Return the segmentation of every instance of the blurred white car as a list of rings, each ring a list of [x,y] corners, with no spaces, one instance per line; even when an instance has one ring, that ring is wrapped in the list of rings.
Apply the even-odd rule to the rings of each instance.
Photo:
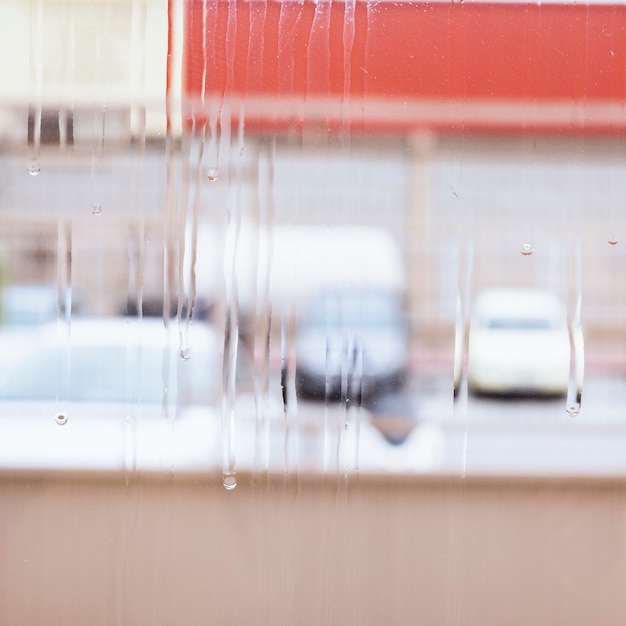
[[[30,325],[48,322],[56,319],[58,315],[58,302],[59,294],[58,289],[55,285],[37,284],[19,284],[5,286],[0,293],[0,317],[2,324],[14,325]]]
[[[468,364],[468,387],[470,392],[478,394],[541,395],[552,395],[559,396],[567,394],[570,369],[570,342],[565,308],[558,298],[552,294],[541,290],[518,288],[487,289],[477,297],[473,305],[469,331]]]
[[[129,467],[146,469],[204,465],[216,459],[210,452],[219,440],[219,391],[221,387],[221,343],[208,323],[193,324],[188,340],[181,346],[178,324],[173,320],[166,329],[162,319],[149,318],[72,319],[70,325],[54,322],[33,327],[28,341],[23,341],[19,351],[13,351],[0,376],[0,467],[105,469],[114,470]]]

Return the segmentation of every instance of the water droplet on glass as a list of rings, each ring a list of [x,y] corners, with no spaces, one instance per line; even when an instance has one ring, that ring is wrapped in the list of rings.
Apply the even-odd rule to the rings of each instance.
[[[102,207],[101,204],[97,203],[93,203],[91,206],[92,215],[96,216],[101,215],[102,211]]]
[[[233,474],[225,474],[223,478],[223,485],[226,490],[233,490],[237,485],[236,476]]]
[[[39,161],[31,161],[28,166],[27,170],[30,175],[32,176],[36,176],[40,173],[41,169]]]
[[[207,173],[207,177],[209,181],[216,181],[218,177],[219,173],[218,168],[213,167],[208,169]]]
[[[522,245],[521,250],[521,254],[524,256],[529,256],[533,254],[534,250],[532,244],[528,242],[524,242]]]
[[[567,405],[566,410],[567,413],[572,416],[577,416],[580,412],[581,408],[581,404],[578,402],[574,402]]]
[[[68,422],[68,417],[67,413],[63,412],[57,412],[55,415],[55,422],[59,425],[64,425]]]
[[[616,233],[612,232],[611,231],[608,235],[608,243],[613,246],[617,244],[618,242],[617,236]]]
[[[187,347],[182,347],[180,350],[179,355],[182,360],[190,360],[191,358],[191,348]]]

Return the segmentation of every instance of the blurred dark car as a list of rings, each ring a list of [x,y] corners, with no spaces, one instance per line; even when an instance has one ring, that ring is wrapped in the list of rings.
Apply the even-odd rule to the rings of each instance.
[[[296,390],[299,398],[317,400],[367,401],[383,394],[388,394],[402,389],[407,375],[409,350],[409,329],[402,298],[394,292],[377,291],[326,292],[314,299],[298,325],[296,337]]]

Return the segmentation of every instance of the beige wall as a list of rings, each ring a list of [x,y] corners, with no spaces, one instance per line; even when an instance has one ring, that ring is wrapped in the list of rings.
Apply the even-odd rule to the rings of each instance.
[[[226,493],[218,476],[171,477],[125,476],[37,475],[4,475],[0,483],[1,564],[0,569],[0,623],[38,625],[183,624],[360,625],[452,624],[475,625],[622,625],[626,619],[626,595],[622,592],[626,568],[626,482],[619,480],[491,480],[447,478],[350,478],[347,487],[342,479],[315,480],[275,477],[270,480],[240,476],[238,488]]]

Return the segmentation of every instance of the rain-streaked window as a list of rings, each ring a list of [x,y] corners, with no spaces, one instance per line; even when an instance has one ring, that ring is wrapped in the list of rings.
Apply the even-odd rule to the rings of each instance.
[[[154,532],[175,553],[176,501],[181,491],[219,486],[220,527],[256,533],[227,507],[246,501],[260,517],[299,520],[265,545],[261,531],[251,545],[260,572],[279,538],[294,544],[281,554],[280,578],[246,580],[268,623],[292,623],[298,606],[308,607],[312,623],[367,623],[364,597],[378,585],[360,572],[368,530],[358,525],[345,550],[348,562],[330,559],[334,540],[322,541],[328,558],[312,575],[322,580],[317,607],[296,592],[294,561],[319,489],[325,494],[327,536],[370,510],[362,488],[398,490],[389,536],[400,523],[402,486],[420,484],[420,506],[431,507],[424,485],[454,485],[456,496],[432,518],[419,517],[427,532],[456,528],[437,567],[465,567],[461,520],[486,510],[462,507],[473,486],[537,480],[622,480],[626,471],[626,286],[622,277],[626,246],[626,118],[626,8],[622,3],[341,0],[0,0],[0,48],[4,62],[0,98],[0,470],[4,475],[123,482],[127,506],[112,523],[118,526],[113,617],[120,623],[157,623],[165,599],[139,611],[124,597],[125,581],[136,581],[136,527],[150,514],[166,521]],[[502,623],[473,608],[457,572],[445,579],[448,602],[425,610],[425,623]],[[230,596],[211,616],[218,623],[251,623]],[[165,596],[170,552],[157,552],[152,597]],[[332,569],[358,579],[336,606]],[[406,623],[412,601],[399,602],[398,614],[372,611],[379,623]],[[0,616],[15,624],[39,615],[21,607]],[[284,488],[277,512],[260,494]],[[172,607],[201,591],[193,586],[178,590]],[[382,564],[385,548],[374,542],[373,549]]]

